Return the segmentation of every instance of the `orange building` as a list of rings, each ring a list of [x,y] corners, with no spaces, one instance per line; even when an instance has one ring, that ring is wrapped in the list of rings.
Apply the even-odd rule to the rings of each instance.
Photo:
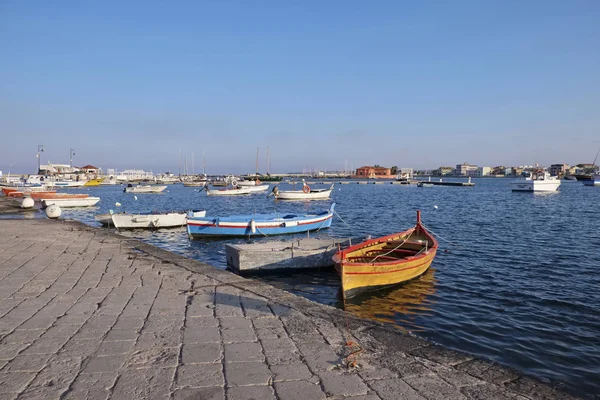
[[[396,178],[391,173],[391,168],[387,168],[378,166],[364,166],[356,169],[356,174],[352,177],[357,178]]]

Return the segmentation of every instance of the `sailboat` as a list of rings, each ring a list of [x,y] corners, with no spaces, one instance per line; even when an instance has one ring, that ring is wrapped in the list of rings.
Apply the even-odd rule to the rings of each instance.
[[[259,192],[266,191],[269,187],[269,185],[261,185],[261,182],[258,177],[258,163],[259,149],[257,146],[256,159],[256,171],[254,179],[250,179],[238,181],[236,186],[243,187],[251,188],[251,192]]]
[[[592,164],[593,169],[592,173],[586,174],[576,174],[574,175],[575,177],[578,181],[582,181],[586,186],[593,186],[595,185],[594,181],[596,180],[594,177],[600,173],[596,167],[596,163],[598,156],[600,153],[600,147]],[[587,182],[587,181],[591,181],[592,182]]]

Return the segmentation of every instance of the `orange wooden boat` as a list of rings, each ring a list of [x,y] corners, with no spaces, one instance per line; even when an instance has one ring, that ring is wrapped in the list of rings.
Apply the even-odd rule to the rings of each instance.
[[[82,194],[60,193],[36,192],[32,192],[28,194],[35,200],[48,199],[61,199],[82,198],[86,198],[90,196],[87,194]]]
[[[49,191],[37,192],[31,192],[27,191],[23,192],[21,191],[17,191],[9,192],[6,197],[18,197],[31,196],[32,198],[36,198],[33,196],[56,194],[56,190],[47,190]]]
[[[341,277],[342,289],[344,298],[349,298],[363,291],[391,286],[416,278],[426,272],[435,257],[438,247],[438,241],[421,225],[420,211],[417,211],[417,221],[416,226],[406,231],[366,241],[337,252],[333,257],[337,270]]]

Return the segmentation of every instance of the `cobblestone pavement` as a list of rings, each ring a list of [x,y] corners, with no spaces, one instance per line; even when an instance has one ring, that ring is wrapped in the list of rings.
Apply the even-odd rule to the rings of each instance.
[[[573,397],[498,365],[439,347],[380,324],[352,317],[340,310],[314,303],[264,284],[181,257],[135,240],[120,237],[106,230],[87,227],[77,222],[38,220],[0,220],[0,399],[261,399],[347,399],[362,400],[395,399],[569,399]]]

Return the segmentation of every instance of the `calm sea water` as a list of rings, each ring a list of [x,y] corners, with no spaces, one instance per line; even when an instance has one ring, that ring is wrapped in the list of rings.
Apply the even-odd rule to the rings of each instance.
[[[428,273],[419,279],[398,288],[372,293],[353,300],[345,305],[347,310],[357,315],[392,324],[447,347],[463,351],[507,365],[552,383],[558,383],[571,392],[590,398],[600,396],[600,262],[600,188],[585,187],[580,183],[562,183],[559,192],[547,194],[513,193],[508,179],[479,179],[473,188],[439,187],[423,188],[395,185],[336,185],[332,197],[338,213],[331,228],[311,236],[355,237],[378,236],[404,230],[414,225],[416,210],[421,209],[424,224],[445,240],[440,240],[441,248]],[[139,211],[185,209],[207,209],[210,215],[222,215],[259,212],[308,212],[325,210],[331,202],[289,203],[277,202],[263,194],[234,198],[208,197],[197,189],[173,184],[162,194],[124,194],[121,185],[83,189],[102,198],[100,205],[91,209],[63,210],[63,216],[96,225],[92,215],[109,210],[134,212]],[[221,268],[226,268],[224,243],[245,241],[243,239],[189,241],[184,228],[151,232],[137,231],[126,234]],[[339,294],[339,279],[332,270],[263,276],[259,279],[321,303],[343,307]],[[283,239],[279,237],[255,241]]]

